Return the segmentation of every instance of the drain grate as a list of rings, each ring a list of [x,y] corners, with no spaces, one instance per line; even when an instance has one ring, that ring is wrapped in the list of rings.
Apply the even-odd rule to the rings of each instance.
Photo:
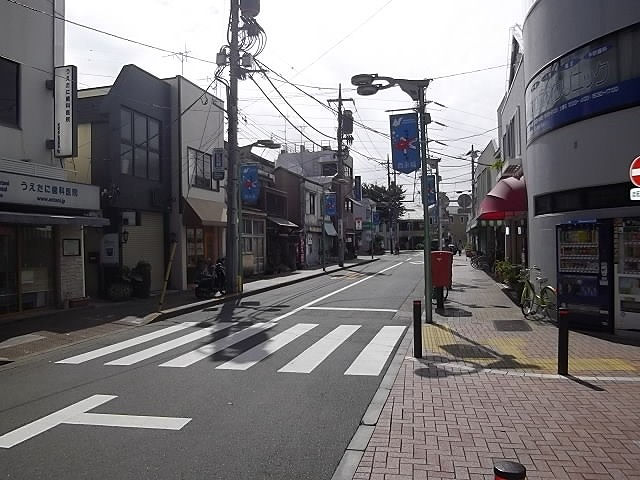
[[[494,320],[493,323],[496,330],[504,332],[510,331],[519,332],[532,331],[532,329],[528,323],[523,320]]]

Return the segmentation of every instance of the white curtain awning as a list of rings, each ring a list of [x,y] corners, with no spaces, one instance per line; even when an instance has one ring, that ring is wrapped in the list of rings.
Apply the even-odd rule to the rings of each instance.
[[[336,230],[332,223],[328,222],[325,222],[325,231],[327,235],[332,236],[336,236],[338,235]]]

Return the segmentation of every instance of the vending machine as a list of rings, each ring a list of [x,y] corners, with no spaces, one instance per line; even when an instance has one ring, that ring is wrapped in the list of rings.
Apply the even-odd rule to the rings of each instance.
[[[606,220],[598,221],[582,221],[557,225],[557,283],[558,307],[565,309],[571,328],[587,330],[604,330],[612,332],[614,328],[613,315],[613,237],[611,222]]]
[[[617,283],[615,302],[617,317],[616,328],[634,330],[640,329],[640,219],[624,219],[621,232],[618,236],[618,260]]]

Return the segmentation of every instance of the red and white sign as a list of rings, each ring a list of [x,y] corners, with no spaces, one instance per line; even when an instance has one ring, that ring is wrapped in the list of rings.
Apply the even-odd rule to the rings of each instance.
[[[630,168],[630,177],[631,181],[636,187],[640,187],[640,156],[637,156],[632,162]]]

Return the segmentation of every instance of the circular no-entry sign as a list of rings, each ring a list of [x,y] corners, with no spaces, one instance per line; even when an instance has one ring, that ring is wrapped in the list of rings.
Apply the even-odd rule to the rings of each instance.
[[[640,187],[640,156],[637,156],[632,162],[630,168],[630,177],[631,181],[636,187]]]

